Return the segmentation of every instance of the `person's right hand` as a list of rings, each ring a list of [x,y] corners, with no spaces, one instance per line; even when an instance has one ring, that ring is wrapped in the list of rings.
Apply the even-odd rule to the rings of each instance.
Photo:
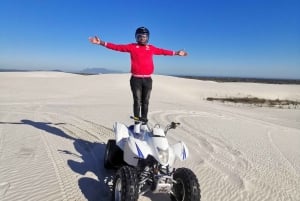
[[[96,36],[92,37],[89,37],[89,41],[94,44],[98,44],[98,46],[101,42],[101,40]]]

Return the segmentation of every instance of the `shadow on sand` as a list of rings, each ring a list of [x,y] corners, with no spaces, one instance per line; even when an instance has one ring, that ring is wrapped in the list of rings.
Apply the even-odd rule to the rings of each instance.
[[[38,122],[30,120],[25,119],[18,122],[0,122],[0,124],[22,124],[29,125],[38,129],[45,131],[50,134],[73,140],[74,147],[78,153],[73,153],[68,150],[56,150],[62,154],[68,154],[79,157],[83,162],[79,162],[72,160],[68,160],[67,162],[70,168],[75,172],[83,176],[78,180],[78,184],[83,194],[88,201],[105,201],[111,199],[111,186],[110,184],[112,180],[113,171],[108,171],[103,167],[103,163],[104,151],[107,144],[95,142],[91,142],[81,139],[75,138],[69,135],[62,130],[56,127],[57,125],[66,124],[64,123],[60,123],[54,124],[50,122]],[[95,178],[91,178],[92,175],[95,175]],[[90,177],[85,177],[87,173]]]

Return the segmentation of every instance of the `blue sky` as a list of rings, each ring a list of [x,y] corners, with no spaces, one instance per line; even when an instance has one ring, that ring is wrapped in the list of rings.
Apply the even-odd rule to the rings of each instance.
[[[151,31],[150,43],[158,47],[173,50],[184,49],[190,54],[186,57],[176,57],[154,56],[156,74],[177,74],[211,76],[231,76],[277,78],[300,78],[300,1],[296,0],[190,0],[183,1],[171,0],[158,1],[154,0],[143,1],[129,0],[104,0],[100,1],[78,0],[0,0],[0,68],[11,69],[39,69],[46,70],[57,69],[69,71],[98,67],[129,72],[130,66],[129,54],[112,51],[89,43],[87,37],[97,35],[103,40],[120,44],[135,42],[134,35],[136,27],[145,26]]]

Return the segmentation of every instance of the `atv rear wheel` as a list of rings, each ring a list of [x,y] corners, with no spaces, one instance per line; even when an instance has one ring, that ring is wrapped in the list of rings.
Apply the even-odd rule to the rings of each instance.
[[[138,178],[137,171],[135,168],[128,166],[123,166],[116,172],[113,185],[113,200],[116,201],[136,201],[138,198]]]
[[[171,200],[174,201],[200,201],[201,196],[200,193],[200,186],[198,182],[198,180],[196,176],[190,169],[186,168],[178,168],[174,173],[173,179],[177,181],[176,182],[173,186],[173,194],[171,194]]]
[[[123,162],[123,152],[116,144],[116,140],[115,140],[109,139],[111,140],[108,140],[104,154],[104,167],[107,169],[111,169],[119,167]]]

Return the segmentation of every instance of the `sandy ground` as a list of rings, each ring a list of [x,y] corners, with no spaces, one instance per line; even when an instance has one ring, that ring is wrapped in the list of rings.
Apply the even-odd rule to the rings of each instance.
[[[131,125],[129,117],[132,113],[132,99],[129,87],[129,74],[100,75],[86,76],[53,72],[29,72],[0,73],[0,201],[20,200],[45,201],[61,200],[72,201],[76,200],[103,201],[110,200],[113,171],[105,170],[103,166],[103,153],[108,139],[113,138],[112,125],[116,121]],[[300,85],[285,85],[242,83],[220,83],[155,75],[149,113],[150,125],[158,123],[165,126],[172,121],[181,122],[181,127],[169,133],[168,138],[171,144],[183,139],[190,151],[190,158],[184,163],[177,162],[176,167],[184,166],[193,170],[199,179],[203,201],[276,201],[300,201],[300,109],[280,109],[237,104],[227,104],[205,101],[205,97],[241,97],[248,96],[272,99],[300,100]],[[167,196],[148,193],[139,197],[139,200],[169,200]]]

